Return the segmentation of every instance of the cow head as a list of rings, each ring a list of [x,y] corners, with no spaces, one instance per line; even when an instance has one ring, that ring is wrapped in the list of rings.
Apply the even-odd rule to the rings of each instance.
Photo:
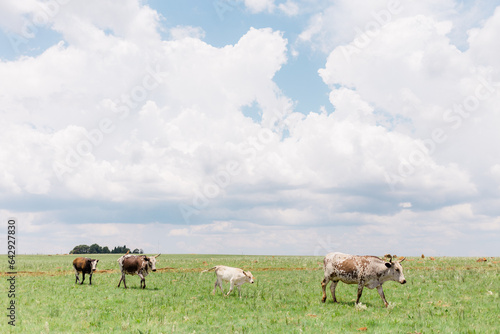
[[[403,273],[403,268],[401,264],[405,259],[405,257],[401,260],[393,262],[391,256],[389,262],[386,262],[385,265],[388,269],[388,275],[390,280],[393,280],[403,284],[407,283]]]
[[[162,254],[158,254],[158,255],[150,257],[144,256],[144,260],[147,262],[146,265],[148,270],[152,270],[154,273],[156,270],[156,258]]]
[[[91,265],[91,269],[93,273],[96,269],[97,264],[99,260],[97,259],[91,259],[90,261]]]
[[[250,271],[243,271],[243,273],[246,277],[247,282],[252,283],[254,283],[254,278]]]

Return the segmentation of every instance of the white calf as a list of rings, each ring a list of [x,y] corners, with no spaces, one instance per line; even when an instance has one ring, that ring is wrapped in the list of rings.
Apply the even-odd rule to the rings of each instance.
[[[215,294],[218,285],[223,295],[224,293],[222,283],[223,281],[230,282],[230,288],[226,296],[227,296],[232,292],[235,285],[237,286],[239,293],[241,299],[241,285],[247,282],[250,283],[254,283],[254,278],[251,272],[242,270],[242,269],[219,265],[203,271],[201,272],[207,272],[212,270],[216,270],[215,271],[217,278],[212,294]]]

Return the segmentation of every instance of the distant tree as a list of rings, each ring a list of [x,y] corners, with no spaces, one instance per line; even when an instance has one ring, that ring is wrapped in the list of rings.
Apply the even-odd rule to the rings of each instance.
[[[143,254],[144,253],[143,249],[139,249],[139,254]]]
[[[126,245],[122,246],[116,246],[110,251],[109,247],[107,246],[102,247],[95,243],[90,246],[86,245],[79,245],[74,247],[70,252],[70,254],[89,254],[112,253],[120,253],[118,254],[130,252],[130,249]],[[143,254],[143,250],[137,248],[131,253],[136,254]]]
[[[92,254],[97,254],[102,253],[102,247],[95,243],[93,244],[89,247],[89,253]]]
[[[118,246],[114,247],[112,251],[110,252],[113,253],[126,253],[126,252],[131,250],[125,246],[127,245],[125,245],[122,247]]]
[[[77,247],[76,245],[70,253],[71,254],[88,254],[89,252],[90,247],[87,245],[78,245]]]

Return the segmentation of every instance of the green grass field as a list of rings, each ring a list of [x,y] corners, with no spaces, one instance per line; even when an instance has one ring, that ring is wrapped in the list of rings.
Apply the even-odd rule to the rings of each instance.
[[[7,309],[9,304],[6,259],[0,266],[2,274],[2,308],[4,312],[0,326],[0,332],[39,333],[230,333],[490,333],[500,333],[500,258],[487,258],[487,262],[476,262],[477,258],[410,258],[403,263],[407,285],[401,285],[395,282],[384,283],[384,290],[390,306],[385,308],[376,290],[364,289],[360,307],[354,307],[357,286],[338,283],[337,292],[338,304],[334,304],[328,291],[327,303],[321,303],[322,257],[190,255],[162,255],[158,258],[157,271],[146,278],[146,290],[139,289],[139,276],[126,276],[129,289],[117,288],[120,275],[115,254],[92,256],[99,258],[98,271],[93,276],[93,284],[89,287],[87,275],[84,285],[76,285],[72,264],[75,255],[16,256],[16,327],[8,326]],[[218,292],[214,297],[211,293],[216,278],[213,272],[200,274],[217,263],[251,270],[257,283],[242,285],[242,299],[238,298],[237,289],[230,297],[224,297]]]

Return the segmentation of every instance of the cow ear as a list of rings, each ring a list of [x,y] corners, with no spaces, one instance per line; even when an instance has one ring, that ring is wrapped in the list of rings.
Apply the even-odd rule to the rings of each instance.
[[[391,268],[392,264],[388,262],[386,262],[385,265],[387,268]]]

